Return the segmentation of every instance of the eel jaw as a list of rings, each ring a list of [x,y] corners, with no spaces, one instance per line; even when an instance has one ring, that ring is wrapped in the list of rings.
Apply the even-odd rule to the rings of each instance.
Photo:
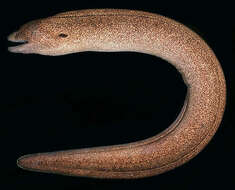
[[[31,42],[28,41],[24,39],[17,39],[16,36],[17,32],[15,32],[11,34],[8,37],[8,41],[19,43],[21,43],[20,45],[8,47],[8,51],[15,53],[33,53],[33,50],[35,45]]]

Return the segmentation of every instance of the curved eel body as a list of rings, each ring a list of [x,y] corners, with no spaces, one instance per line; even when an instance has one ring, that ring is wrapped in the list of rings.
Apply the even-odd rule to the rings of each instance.
[[[148,139],[127,144],[119,145],[53,152],[28,155],[19,158],[17,162],[18,166],[25,169],[36,171],[76,176],[81,176],[101,178],[137,178],[155,175],[165,172],[183,164],[198,154],[207,144],[215,133],[221,121],[224,112],[226,97],[226,89],[224,76],[220,65],[216,57],[213,52],[203,40],[195,33],[183,25],[175,21],[160,15],[140,11],[126,10],[104,9],[94,9],[90,10],[72,11],[59,14],[43,19],[36,20],[25,24],[18,31],[11,34],[8,39],[15,42],[27,42],[24,44],[9,48],[9,51],[17,53],[35,53],[45,55],[61,55],[84,51],[129,51],[145,53],[160,57],[175,66],[182,75],[185,82],[188,88],[187,98],[180,114],[174,123],[161,133]]]

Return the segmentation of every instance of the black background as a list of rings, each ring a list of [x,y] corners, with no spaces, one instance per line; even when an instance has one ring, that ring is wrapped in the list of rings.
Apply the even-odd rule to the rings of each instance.
[[[235,184],[234,165],[234,105],[234,58],[235,28],[233,11],[227,3],[219,1],[186,1],[138,2],[126,1],[122,2],[92,1],[51,1],[9,1],[1,5],[0,68],[1,116],[1,136],[0,185],[10,189],[44,189],[48,188],[57,189],[134,189],[138,188],[155,189],[202,189],[216,187],[226,189],[233,189]],[[173,66],[153,56],[135,53],[106,53],[88,52],[56,57],[33,55],[14,54],[7,52],[7,48],[10,44],[6,39],[7,35],[16,30],[21,25],[28,21],[49,16],[60,12],[88,8],[122,8],[143,10],[160,14],[174,19],[188,26],[204,38],[214,51],[220,61],[227,80],[227,106],[221,126],[209,145],[196,157],[189,162],[176,169],[160,175],[144,179],[130,180],[105,180],[37,173],[22,170],[16,166],[16,159],[25,154],[41,152],[125,143],[144,139],[162,131],[175,119],[183,104],[186,88],[180,75]]]

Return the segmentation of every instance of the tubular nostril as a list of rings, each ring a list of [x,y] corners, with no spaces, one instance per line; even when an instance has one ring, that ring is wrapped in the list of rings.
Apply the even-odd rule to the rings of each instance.
[[[13,43],[16,39],[15,40],[16,32],[11,33],[8,37],[7,36],[8,41],[13,41]]]

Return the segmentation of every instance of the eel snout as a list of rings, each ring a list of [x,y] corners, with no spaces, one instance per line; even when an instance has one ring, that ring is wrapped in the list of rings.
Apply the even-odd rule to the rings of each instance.
[[[14,45],[14,46],[7,47],[9,48],[7,49],[11,52],[16,53],[31,53],[30,49],[31,51],[33,48],[33,43],[28,41],[28,40],[21,37],[20,39],[17,35],[17,32],[14,32],[8,36],[8,41],[13,42],[14,42]],[[15,44],[16,42],[17,44],[16,46]]]

